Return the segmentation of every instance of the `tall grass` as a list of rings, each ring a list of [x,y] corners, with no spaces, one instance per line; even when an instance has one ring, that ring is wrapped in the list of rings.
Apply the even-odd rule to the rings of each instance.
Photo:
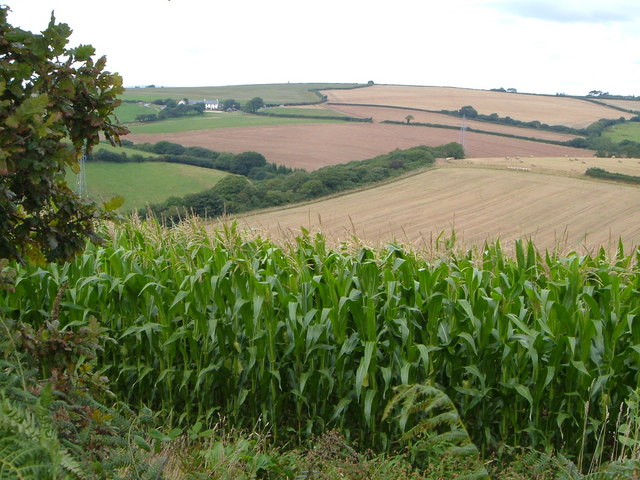
[[[620,406],[638,386],[640,351],[640,251],[626,255],[621,244],[617,255],[539,254],[532,244],[516,243],[514,255],[508,257],[497,242],[472,255],[447,252],[432,260],[393,244],[383,249],[328,248],[322,236],[301,236],[286,248],[227,227],[210,236],[198,225],[166,230],[153,221],[140,225],[131,223],[115,228],[107,246],[90,246],[74,263],[44,268],[19,267],[14,294],[0,293],[2,315],[33,323],[41,322],[63,282],[68,282],[59,318],[70,328],[81,328],[95,315],[113,339],[100,360],[118,395],[132,404],[162,409],[175,425],[224,416],[237,427],[268,423],[276,437],[301,439],[332,426],[367,444],[386,447],[401,436],[400,424],[381,421],[383,412],[397,386],[418,383],[434,384],[452,398],[473,441],[485,452],[507,444],[559,449],[571,456],[608,454]]]

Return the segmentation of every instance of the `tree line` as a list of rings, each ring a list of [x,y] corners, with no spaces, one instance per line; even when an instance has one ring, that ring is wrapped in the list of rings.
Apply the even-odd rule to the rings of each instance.
[[[405,150],[399,150],[367,160],[355,161],[344,164],[325,167],[311,172],[301,169],[293,170],[280,167],[260,170],[260,175],[256,175],[254,170],[250,170],[248,175],[227,176],[210,189],[181,197],[171,197],[161,203],[151,205],[139,212],[142,217],[152,214],[171,222],[176,222],[190,214],[209,217],[246,212],[251,210],[296,203],[352,189],[394,177],[410,171],[432,165],[437,157],[465,158],[461,144],[452,143],[438,147],[420,146]]]
[[[130,155],[125,152],[116,152],[104,149],[94,151],[86,157],[87,161],[92,162],[96,161],[122,163],[139,162],[159,162],[178,163],[219,170],[256,179],[261,179],[273,172],[280,174],[288,174],[295,170],[285,166],[267,162],[264,156],[259,153],[250,151],[237,154],[225,152],[219,152],[198,146],[186,147],[176,143],[165,141],[161,141],[154,144],[149,143],[135,144],[129,141],[123,140],[122,145],[134,149],[159,155],[154,157],[137,154]]]
[[[610,172],[604,169],[597,167],[592,167],[586,170],[585,175],[597,178],[600,178],[610,180],[619,181],[627,183],[640,184],[640,176],[636,176],[613,172]]]

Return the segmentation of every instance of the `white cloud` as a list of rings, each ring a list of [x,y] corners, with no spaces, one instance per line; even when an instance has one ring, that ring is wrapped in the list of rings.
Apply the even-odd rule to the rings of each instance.
[[[218,85],[281,82],[366,82],[456,86],[478,88],[513,87],[527,92],[583,94],[594,88],[615,93],[640,95],[636,57],[629,58],[630,52],[640,51],[640,5],[614,0],[608,2],[524,0],[451,0],[437,3],[418,0],[326,0],[318,4],[293,0],[213,0],[112,0],[109,4],[72,0],[4,0],[13,3],[9,22],[30,30],[44,29],[53,8],[59,21],[67,21],[74,30],[72,43],[90,43],[108,57],[108,69],[122,73],[126,85],[148,84],[169,85]]]
[[[510,0],[492,4],[497,8],[507,13],[526,18],[531,18],[562,23],[608,23],[629,22],[640,17],[640,6],[636,1],[622,0],[595,1],[585,0]]]

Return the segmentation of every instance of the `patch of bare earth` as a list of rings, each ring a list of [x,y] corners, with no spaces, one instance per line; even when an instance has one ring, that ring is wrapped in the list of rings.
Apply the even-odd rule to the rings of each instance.
[[[302,124],[220,129],[201,131],[155,134],[130,134],[126,138],[136,143],[166,140],[188,146],[200,146],[223,152],[240,153],[246,151],[256,151],[264,154],[268,161],[292,167],[313,170],[325,166],[370,158],[398,149],[404,149],[420,145],[436,146],[448,143],[461,141],[461,134],[457,130],[397,125],[367,124],[322,124],[308,125]],[[467,157],[536,156],[589,156],[589,151],[574,148],[484,134],[466,132],[464,140]]]
[[[634,115],[591,102],[569,97],[520,94],[446,87],[423,87],[380,85],[370,87],[350,90],[327,90],[322,92],[328,96],[328,101],[334,103],[346,103],[417,108],[431,110],[459,110],[462,106],[472,105],[479,113],[486,114],[496,113],[503,117],[509,116],[520,121],[538,121],[551,125],[564,125],[577,128],[583,128],[602,118],[618,118],[622,116],[629,118]]]
[[[614,248],[619,237],[630,247],[640,242],[640,188],[636,187],[555,175],[548,175],[522,171],[500,170],[473,167],[469,168],[440,168],[371,189],[296,207],[244,216],[239,221],[243,227],[276,238],[289,237],[304,227],[312,232],[323,231],[333,242],[350,241],[353,235],[368,243],[395,241],[429,248],[441,233],[448,237],[454,229],[460,246],[481,246],[485,240],[500,239],[508,248],[516,238],[533,239],[539,249],[588,249],[602,245]]]
[[[450,115],[397,108],[360,106],[352,105],[333,104],[328,106],[333,110],[351,116],[363,118],[371,118],[376,122],[381,122],[387,120],[405,122],[408,115],[413,117],[409,122],[418,123],[426,123],[453,126],[459,128],[463,126],[463,119]],[[525,137],[556,141],[569,141],[578,136],[549,131],[483,122],[466,119],[464,125],[469,128]]]

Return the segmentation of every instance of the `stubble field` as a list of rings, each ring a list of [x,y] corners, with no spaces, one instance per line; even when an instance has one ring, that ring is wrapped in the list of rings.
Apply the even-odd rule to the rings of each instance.
[[[629,118],[634,115],[591,102],[569,97],[532,95],[443,87],[421,87],[382,85],[352,90],[330,90],[324,91],[330,103],[349,103],[407,107],[431,110],[457,110],[466,105],[471,105],[481,114],[496,113],[500,116],[508,116],[521,121],[538,121],[552,125],[564,125],[577,128],[583,128],[602,118]]]
[[[472,165],[474,160],[464,160],[457,165],[466,168],[453,168],[445,166],[375,188],[287,209],[245,216],[240,221],[244,227],[273,236],[283,237],[300,232],[300,227],[325,233],[336,242],[349,240],[354,235],[366,242],[375,243],[394,240],[428,248],[442,231],[446,236],[455,229],[458,246],[481,246],[486,239],[500,239],[508,248],[516,238],[531,238],[539,249],[586,250],[601,245],[614,247],[619,237],[630,247],[640,242],[640,188],[579,178],[570,175],[570,166],[563,167],[566,175],[546,174]],[[561,159],[548,159],[550,164]]]
[[[606,104],[640,113],[640,100],[629,100],[607,99],[598,99],[598,101]]]

